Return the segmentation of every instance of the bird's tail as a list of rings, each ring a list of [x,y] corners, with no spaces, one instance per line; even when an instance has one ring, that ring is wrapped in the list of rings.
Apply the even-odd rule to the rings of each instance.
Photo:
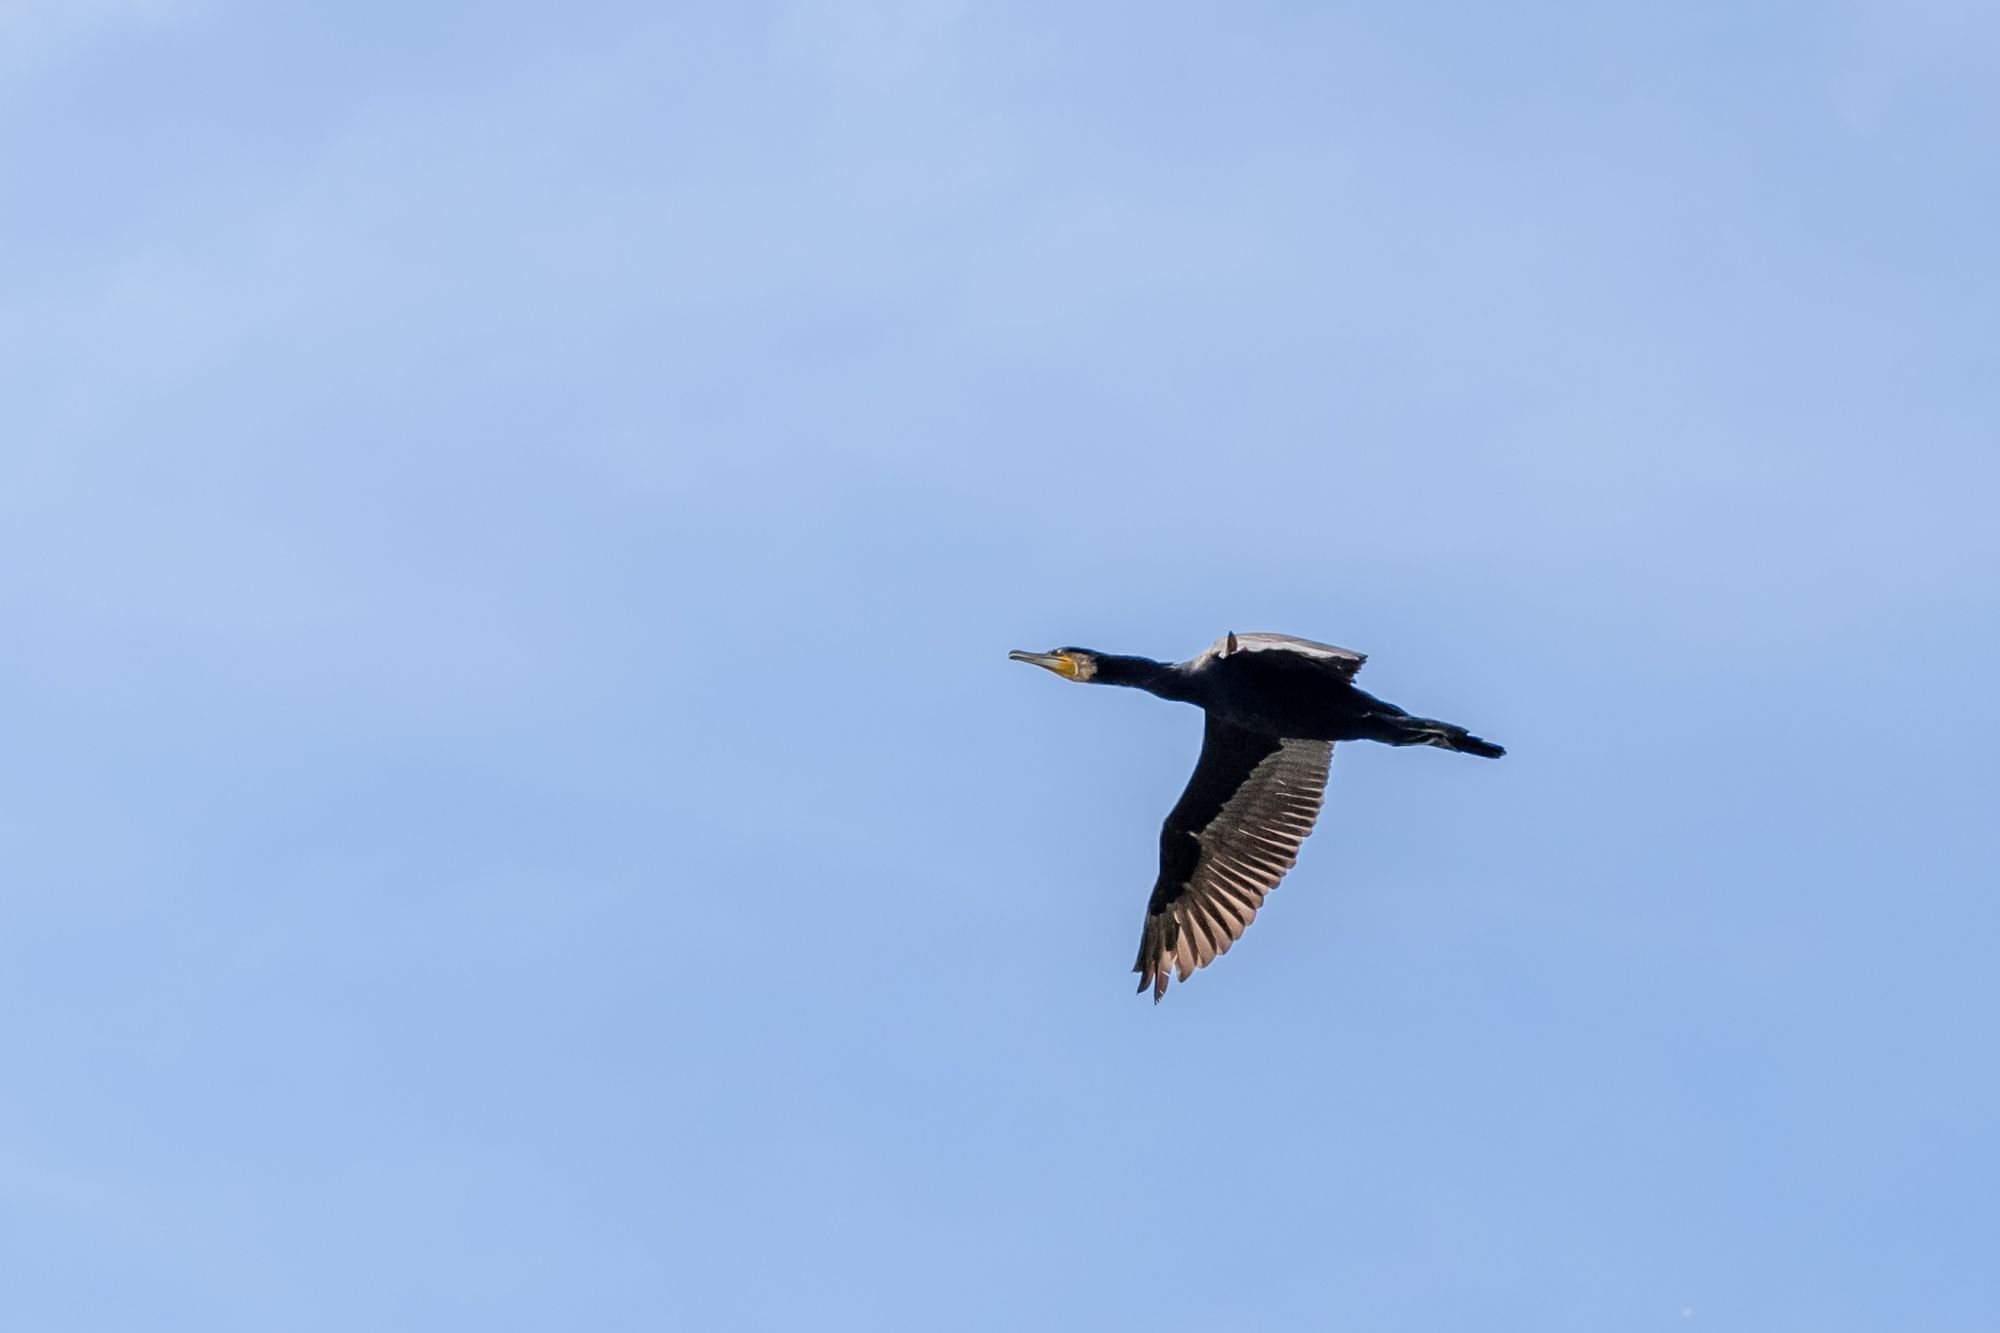
[[[1497,758],[1506,754],[1503,747],[1473,735],[1461,726],[1432,719],[1405,716],[1396,719],[1392,734],[1385,738],[1393,745],[1431,745],[1457,752],[1488,758]]]

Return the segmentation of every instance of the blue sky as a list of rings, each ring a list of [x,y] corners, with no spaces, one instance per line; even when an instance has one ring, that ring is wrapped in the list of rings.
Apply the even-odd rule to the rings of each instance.
[[[1070,6],[885,3],[277,6],[204,0],[0,2],[0,919],[0,1314],[24,1330],[719,1328],[1991,1329],[2000,1318],[1995,808],[2000,171],[1993,12],[1975,4]],[[1156,1009],[1129,991],[1157,832],[1199,745],[1193,712],[1128,692],[1073,689],[1003,657],[1066,642],[1179,658],[1228,629],[1279,629],[1367,650],[1369,689],[1508,744],[1506,760],[1343,746],[1318,834],[1243,944]]]

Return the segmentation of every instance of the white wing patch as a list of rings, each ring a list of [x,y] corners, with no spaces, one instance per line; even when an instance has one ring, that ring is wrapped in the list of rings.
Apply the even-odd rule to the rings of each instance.
[[[1282,651],[1341,664],[1345,675],[1352,677],[1366,660],[1365,655],[1354,650],[1277,633],[1257,632],[1227,634],[1216,641],[1190,662],[1190,666],[1199,667],[1215,659],[1237,652]]]

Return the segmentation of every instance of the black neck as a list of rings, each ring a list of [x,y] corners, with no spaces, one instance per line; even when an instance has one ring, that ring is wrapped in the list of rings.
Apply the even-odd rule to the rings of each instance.
[[[1096,659],[1096,670],[1092,679],[1094,683],[1127,686],[1141,689],[1167,699],[1193,701],[1191,685],[1186,672],[1176,664],[1164,663],[1138,656],[1099,654]]]

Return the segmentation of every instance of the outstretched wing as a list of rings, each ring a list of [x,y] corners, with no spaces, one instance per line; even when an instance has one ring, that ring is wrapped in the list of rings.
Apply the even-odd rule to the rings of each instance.
[[[1228,950],[1296,859],[1299,847],[1312,828],[1324,798],[1333,742],[1320,740],[1281,740],[1237,728],[1210,715],[1200,756],[1185,792],[1165,821],[1161,841],[1161,870],[1150,901],[1135,969],[1141,993],[1151,986],[1157,1003],[1176,972],[1181,981]]]
[[[1188,664],[1198,669],[1217,659],[1234,656],[1239,653],[1282,654],[1335,674],[1351,682],[1367,659],[1365,654],[1349,649],[1283,634],[1263,632],[1232,632],[1217,640]]]

